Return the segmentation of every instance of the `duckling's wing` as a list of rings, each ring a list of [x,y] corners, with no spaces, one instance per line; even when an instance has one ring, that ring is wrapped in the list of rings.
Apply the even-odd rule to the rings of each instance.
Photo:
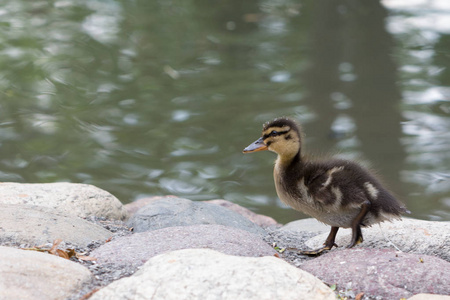
[[[361,176],[349,162],[344,160],[333,160],[321,163],[310,163],[305,169],[305,186],[307,187],[309,194],[313,197],[315,201],[327,206],[328,205],[333,205],[336,209],[340,208],[342,209],[349,204],[353,207],[358,207],[364,203],[367,199],[363,184],[359,183]]]
[[[308,187],[315,200],[327,205],[339,206],[342,210],[359,208],[365,203],[370,202],[370,212],[375,215],[384,213],[395,216],[398,216],[407,211],[404,205],[394,197],[392,193],[369,171],[358,164],[350,161],[342,160],[336,160],[310,166],[310,174],[314,174],[310,179]]]

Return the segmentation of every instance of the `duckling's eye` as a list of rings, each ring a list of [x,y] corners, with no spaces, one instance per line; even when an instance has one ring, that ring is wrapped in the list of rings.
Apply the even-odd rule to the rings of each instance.
[[[270,135],[273,136],[279,135],[278,134],[278,132],[274,130],[272,131],[271,131]]]

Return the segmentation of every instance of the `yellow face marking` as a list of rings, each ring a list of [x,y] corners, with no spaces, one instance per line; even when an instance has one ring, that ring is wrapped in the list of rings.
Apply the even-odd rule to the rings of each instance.
[[[299,137],[297,131],[292,129],[288,124],[283,126],[274,126],[270,127],[263,131],[262,138],[267,146],[268,150],[276,153],[280,156],[278,162],[282,163],[286,163],[290,161],[299,151],[300,146],[300,142]]]
[[[264,131],[263,131],[262,135],[265,136],[270,136],[271,132],[275,131],[279,132],[283,132],[288,131],[291,129],[289,126],[285,125],[286,126],[278,127],[271,127]]]

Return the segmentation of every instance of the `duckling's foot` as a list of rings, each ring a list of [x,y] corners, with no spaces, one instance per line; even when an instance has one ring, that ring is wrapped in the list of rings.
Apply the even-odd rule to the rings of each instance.
[[[363,242],[363,238],[360,227],[358,231],[359,232],[359,236],[352,238],[352,239],[351,243],[345,248],[352,248],[354,246],[359,244]]]
[[[361,228],[362,222],[364,218],[367,214],[371,205],[370,201],[367,201],[362,204],[361,209],[359,213],[352,222],[352,238],[350,243],[347,247],[347,248],[351,248],[354,246],[363,242],[363,238]]]
[[[324,246],[315,250],[307,251],[300,251],[299,253],[306,255],[310,255],[313,256],[321,254],[323,251],[327,251],[332,249],[334,246],[337,247],[339,246],[335,243],[335,238],[338,231],[339,227],[331,227],[331,230],[324,244]]]
[[[338,247],[334,242],[333,245],[329,246],[330,245],[326,245],[320,248],[313,250],[308,250],[310,251],[305,250],[297,252],[300,254],[311,256],[315,256],[319,255],[323,252],[326,251],[331,250],[333,246]]]

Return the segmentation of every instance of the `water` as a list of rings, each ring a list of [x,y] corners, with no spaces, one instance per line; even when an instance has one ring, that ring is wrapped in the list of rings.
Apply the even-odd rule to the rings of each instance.
[[[450,22],[450,5],[448,1],[402,0],[291,1],[235,0],[223,2],[194,0],[190,1],[38,1],[4,0],[1,7],[0,38],[0,181],[33,182],[69,181],[93,184],[110,192],[126,203],[145,196],[173,194],[195,200],[223,198],[271,216],[283,223],[306,216],[285,207],[277,198],[272,179],[273,152],[242,155],[241,150],[259,137],[262,123],[278,116],[291,116],[301,122],[306,134],[305,151],[316,156],[334,155],[357,160],[374,168],[389,186],[407,205],[413,217],[430,220],[450,220]]]

